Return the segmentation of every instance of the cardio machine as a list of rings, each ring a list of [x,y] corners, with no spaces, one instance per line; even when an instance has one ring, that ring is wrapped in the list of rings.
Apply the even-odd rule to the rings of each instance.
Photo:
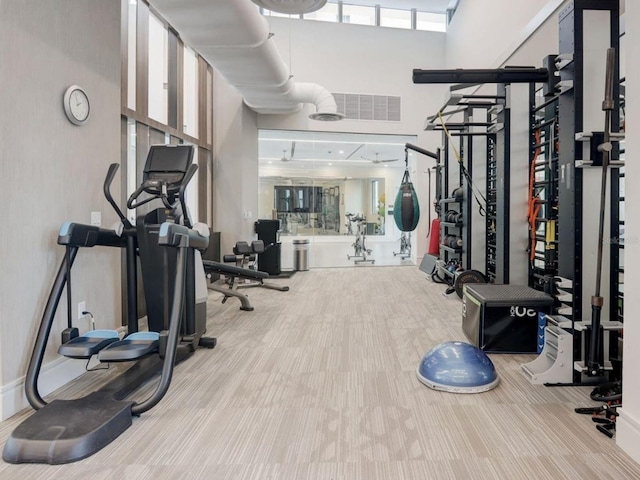
[[[367,257],[367,255],[371,255],[372,250],[367,248],[365,243],[366,241],[366,220],[364,216],[355,216],[351,221],[357,222],[356,233],[356,238],[352,246],[354,249],[354,255],[347,255],[348,260],[349,259],[355,258],[354,264],[365,263],[369,262],[374,264],[376,260]]]
[[[398,255],[403,259],[407,258],[411,256],[411,232],[404,232],[404,230],[401,234],[400,243],[400,252],[393,252],[394,256]]]
[[[3,458],[8,463],[42,463],[59,464],[77,461],[96,452],[108,444],[131,425],[133,416],[138,416],[158,404],[169,388],[175,363],[185,358],[199,346],[213,348],[217,340],[204,336],[206,316],[206,285],[199,252],[207,247],[209,240],[207,226],[192,225],[184,200],[185,189],[198,167],[192,163],[193,146],[151,146],[143,173],[143,183],[129,198],[127,206],[132,209],[155,200],[161,200],[163,206],[138,217],[135,227],[123,214],[109,192],[119,164],[111,164],[104,185],[105,196],[120,218],[119,227],[113,230],[75,223],[65,223],[60,230],[57,243],[65,247],[65,253],[43,314],[25,380],[26,397],[36,412],[14,430],[4,447]],[[72,324],[71,277],[72,267],[80,250],[95,246],[123,248],[126,252],[127,334],[121,340],[116,330],[92,330],[82,336]],[[101,363],[134,362],[131,367],[88,396],[72,400],[57,400],[47,403],[38,391],[38,380],[51,328],[65,285],[67,296],[67,328],[63,331],[59,354],[70,358],[88,360],[95,355]],[[146,332],[138,332],[137,297],[137,267],[138,259],[143,278],[148,328]],[[142,400],[131,398],[135,391],[159,375],[160,379],[152,393]]]

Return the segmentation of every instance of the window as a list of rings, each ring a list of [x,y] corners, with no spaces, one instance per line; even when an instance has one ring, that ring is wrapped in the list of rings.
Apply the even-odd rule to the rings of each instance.
[[[346,5],[343,5],[343,23],[357,24],[362,25],[370,25],[375,26],[376,20],[375,7],[370,6]]]
[[[183,106],[183,125],[184,133],[193,137],[198,137],[198,58],[192,49],[185,47],[183,58],[183,87],[184,91]]]
[[[333,3],[327,3],[324,7],[314,12],[309,13],[303,15],[303,18],[313,20],[319,21],[334,22],[339,22],[339,9],[337,4]]]
[[[137,38],[137,1],[130,0],[128,7],[128,18],[127,63],[127,107],[133,110],[136,110],[136,86]]]
[[[387,27],[400,28],[407,29],[411,29],[411,11],[407,10],[401,10],[385,8],[380,8],[380,26]]]
[[[213,110],[212,106],[213,102],[212,98],[213,84],[213,77],[212,70],[208,67],[206,78],[206,92],[205,105],[207,105],[206,112],[206,117],[207,121],[206,128],[206,143],[211,145],[212,141]]]
[[[137,179],[136,155],[137,137],[137,126],[135,120],[127,119],[127,135],[126,140],[127,144],[126,163],[127,181],[126,198],[128,199],[136,189],[138,184]],[[135,226],[135,209],[127,209],[127,217]]]
[[[151,13],[149,16],[149,49],[148,72],[148,90],[149,98],[148,117],[167,125],[168,120],[168,31],[162,22]]]
[[[446,32],[446,14],[431,13],[423,12],[417,12],[416,30]]]

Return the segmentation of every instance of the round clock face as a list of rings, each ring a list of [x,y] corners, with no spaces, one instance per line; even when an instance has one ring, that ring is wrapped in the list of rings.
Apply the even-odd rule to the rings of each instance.
[[[65,112],[69,120],[76,125],[82,125],[86,123],[88,119],[90,111],[90,106],[88,97],[84,90],[76,85],[73,85],[66,90],[63,101]]]

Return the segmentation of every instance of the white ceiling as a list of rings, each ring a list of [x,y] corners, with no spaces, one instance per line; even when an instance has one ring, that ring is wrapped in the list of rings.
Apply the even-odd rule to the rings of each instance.
[[[414,136],[317,132],[301,131],[261,130],[259,134],[259,156],[261,165],[286,163],[287,167],[304,166],[314,167],[331,166],[367,167],[386,165],[397,168],[404,168],[405,144],[415,142]],[[376,165],[375,160],[396,160],[391,162],[382,162]],[[281,161],[284,156],[288,161]]]
[[[384,8],[391,8],[409,10],[414,8],[420,11],[426,12],[443,13],[446,11],[450,4],[455,6],[456,0],[343,0],[343,3],[355,5],[367,5],[372,6],[379,5]],[[337,0],[327,0],[331,3],[337,3]]]

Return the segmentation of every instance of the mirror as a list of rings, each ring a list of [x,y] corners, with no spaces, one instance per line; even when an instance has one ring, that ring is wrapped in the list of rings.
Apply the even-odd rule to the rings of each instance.
[[[413,136],[267,130],[259,130],[259,218],[276,218],[281,220],[281,236],[321,236],[334,237],[352,235],[359,229],[368,235],[394,239],[399,235],[390,213],[404,170],[404,145],[416,141]]]

